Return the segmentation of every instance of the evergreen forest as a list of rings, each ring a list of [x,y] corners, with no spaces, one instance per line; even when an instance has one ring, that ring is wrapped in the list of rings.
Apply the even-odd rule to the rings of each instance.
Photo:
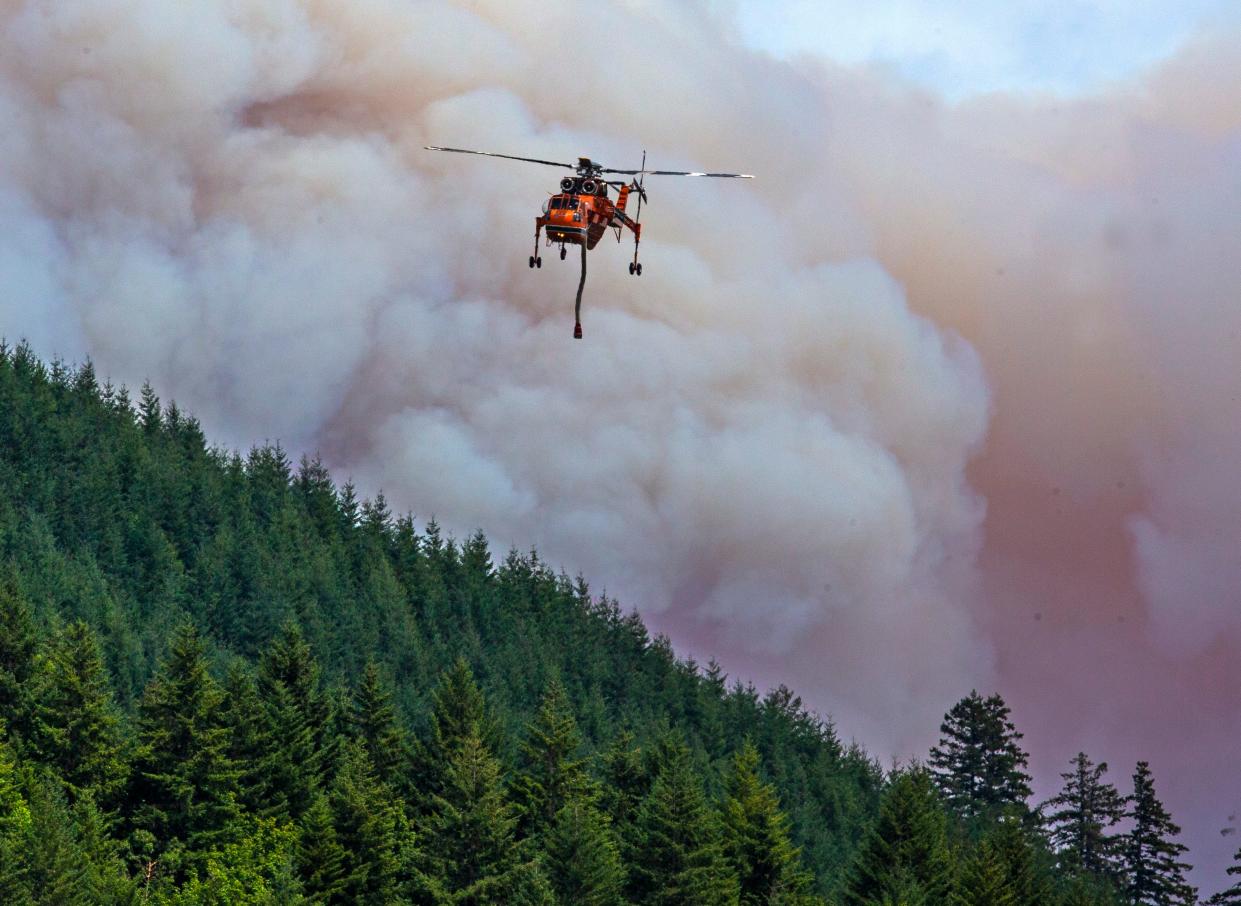
[[[264,444],[242,454],[210,445],[198,421],[146,385],[137,398],[98,379],[91,365],[44,364],[25,344],[0,347],[0,904],[422,904],[430,906],[1167,906],[1197,903],[1177,826],[1160,801],[1149,764],[1138,763],[1123,794],[1084,752],[1067,763],[1059,796],[1034,803],[1021,738],[1001,697],[970,692],[951,707],[925,760],[886,769],[783,686],[766,692],[675,654],[668,638],[650,636],[638,615],[527,551],[495,555],[482,532],[460,540],[335,482],[322,463]],[[1241,905],[1241,883],[1205,902]]]

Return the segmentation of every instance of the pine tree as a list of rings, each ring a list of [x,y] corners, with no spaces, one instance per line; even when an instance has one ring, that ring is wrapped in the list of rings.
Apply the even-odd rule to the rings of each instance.
[[[37,645],[34,624],[30,608],[26,600],[9,581],[0,579],[0,719],[11,734],[23,736],[28,732],[31,708],[28,683],[32,672],[34,655]]]
[[[588,801],[580,797],[571,799],[559,810],[543,837],[543,849],[548,880],[561,906],[622,906],[624,874],[619,845],[606,817]]]
[[[392,693],[382,678],[377,664],[369,659],[355,693],[352,705],[351,720],[354,732],[365,744],[379,779],[397,789],[399,776],[408,759],[408,744],[392,703]]]
[[[992,847],[1014,896],[1013,906],[1043,906],[1054,901],[1053,886],[1052,859],[1041,834],[1030,827],[1020,814],[1000,816],[997,822],[988,832],[985,838]]]
[[[317,905],[337,902],[345,889],[348,876],[345,866],[346,853],[338,841],[333,821],[333,814],[325,795],[318,794],[300,820],[296,852],[296,863],[308,903]]]
[[[1178,860],[1187,850],[1186,846],[1171,839],[1181,832],[1156,795],[1148,762],[1140,761],[1136,766],[1128,816],[1133,824],[1123,843],[1127,897],[1133,906],[1191,906],[1196,902],[1196,890],[1186,882],[1184,874],[1191,866]]]
[[[228,755],[238,768],[237,800],[244,810],[261,816],[288,815],[287,803],[282,793],[268,788],[270,779],[265,769],[276,751],[285,742],[274,738],[266,718],[265,703],[260,697],[253,674],[241,661],[229,665],[224,684],[224,699],[220,714],[221,723],[228,731]]]
[[[440,791],[432,796],[429,813],[423,823],[421,837],[426,873],[438,881],[452,903],[504,904],[502,881],[517,865],[520,854],[515,842],[516,818],[502,786],[500,765],[476,730],[452,744],[445,760]]]
[[[947,819],[929,775],[924,769],[916,768],[898,774],[891,779],[881,801],[878,819],[869,830],[858,851],[841,898],[842,906],[873,906],[886,898],[895,903],[924,899],[927,904],[947,903],[954,885],[953,864],[947,837]]]
[[[203,644],[193,624],[185,623],[178,628],[157,676],[149,683],[140,706],[139,747],[135,762],[135,787],[130,797],[135,806],[134,824],[153,835],[159,849],[180,840],[192,851],[204,854],[215,844],[224,840],[239,813],[235,796],[238,770],[227,754],[228,732],[216,719],[223,694],[208,671]]]
[[[7,741],[0,740],[0,902],[24,906],[32,901],[29,873],[30,869],[29,856],[33,823],[30,807],[21,789],[21,773],[18,761]]]
[[[519,831],[525,836],[538,836],[549,828],[562,808],[572,799],[593,799],[595,792],[583,759],[579,755],[581,738],[563,686],[554,679],[547,688],[537,715],[527,728],[527,733],[519,752],[517,773],[511,785],[511,793],[519,819]]]
[[[414,784],[421,798],[427,801],[444,790],[447,782],[448,763],[454,751],[469,738],[478,737],[489,752],[498,752],[502,735],[498,724],[491,715],[466,660],[458,658],[450,669],[443,674],[432,696],[429,738],[415,744],[413,763]]]
[[[723,851],[719,819],[708,804],[702,790],[701,781],[693,769],[688,749],[682,742],[667,746],[663,765],[637,816],[629,855],[631,900],[651,906],[720,906],[739,903],[738,880]]]
[[[998,694],[983,699],[975,690],[949,710],[940,728],[941,742],[931,750],[929,761],[932,774],[948,806],[968,822],[1014,809],[1028,813],[1027,800],[1031,796],[1030,777],[1024,770],[1029,759],[1018,744],[1022,737],[1009,718],[1009,709]]]
[[[1241,878],[1237,883],[1214,895],[1206,901],[1207,906],[1241,906]],[[1227,874],[1241,876],[1241,849],[1237,849],[1233,863],[1227,870]]]
[[[733,760],[731,772],[726,780],[726,798],[722,809],[725,851],[738,876],[741,906],[780,906],[812,902],[811,889],[812,877],[801,868],[799,851],[791,842],[788,818],[780,809],[778,797],[772,786],[762,782],[759,776],[759,754],[748,739]]]
[[[632,732],[624,731],[617,735],[604,751],[600,759],[600,771],[602,780],[599,804],[602,811],[609,816],[616,831],[623,838],[635,820],[642,802],[650,791],[653,777],[644,759],[641,749],[634,745],[634,738]]]
[[[1015,906],[1016,899],[1015,893],[1005,874],[1004,866],[989,841],[985,839],[974,847],[965,862],[954,893],[951,899],[952,906]]]
[[[1072,762],[1073,770],[1060,774],[1065,783],[1061,792],[1047,803],[1047,808],[1056,809],[1045,817],[1052,844],[1063,867],[1071,872],[1083,872],[1102,877],[1115,877],[1119,871],[1119,837],[1108,832],[1123,818],[1124,801],[1114,787],[1103,780],[1108,764],[1093,765],[1085,753],[1077,753]]]
[[[127,773],[119,716],[94,633],[85,623],[78,621],[70,624],[54,638],[44,657],[40,659],[34,714],[33,749],[35,757],[51,768],[63,784],[71,801],[87,793],[98,803],[108,806],[114,805]]]
[[[326,774],[334,756],[334,739],[331,733],[332,707],[320,686],[318,666],[296,623],[288,620],[264,652],[260,661],[257,684],[267,718],[266,734],[273,743],[264,760],[264,784],[273,807],[297,821],[323,786]]]
[[[404,830],[404,819],[390,789],[379,780],[364,745],[354,741],[346,745],[342,753],[341,766],[330,791],[330,798],[338,840],[345,854],[346,881],[342,895],[344,902],[380,906],[394,900],[400,859],[399,849]]]

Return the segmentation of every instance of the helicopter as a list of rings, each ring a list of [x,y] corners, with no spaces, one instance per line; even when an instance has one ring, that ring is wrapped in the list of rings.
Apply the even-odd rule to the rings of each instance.
[[[576,173],[561,179],[558,193],[551,194],[535,221],[534,252],[528,259],[528,267],[542,268],[539,241],[545,232],[545,246],[559,244],[561,261],[566,258],[569,244],[581,247],[581,276],[576,298],[574,338],[582,339],[581,303],[586,277],[586,252],[594,248],[608,230],[614,230],[618,244],[626,228],[632,232],[634,241],[633,257],[628,266],[629,275],[642,275],[642,265],[638,259],[641,232],[640,215],[642,202],[648,199],[643,184],[646,175],[753,179],[750,174],[657,170],[645,170],[646,151],[640,169],[617,169],[604,167],[584,156],[574,164],[475,150],[424,145],[425,150],[477,155],[532,163],[572,170]],[[626,210],[630,196],[636,193],[638,199],[634,216],[630,217]],[[630,182],[609,180],[606,175],[630,176]],[[609,186],[618,189],[615,203],[608,195]]]

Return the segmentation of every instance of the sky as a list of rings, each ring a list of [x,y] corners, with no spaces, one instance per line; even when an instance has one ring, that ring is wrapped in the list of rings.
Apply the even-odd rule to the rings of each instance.
[[[0,331],[134,387],[146,380],[200,418],[212,438],[237,448],[277,440],[295,456],[318,451],[338,477],[464,536],[481,526],[498,550],[528,548],[636,609],[682,651],[765,686],[784,682],[883,760],[926,753],[945,710],[973,688],[1003,693],[1028,744],[1038,793],[1050,796],[1077,750],[1104,761],[1123,790],[1138,758],[1151,761],[1157,789],[1186,831],[1200,884],[1219,887],[1237,836],[1221,834],[1241,807],[1236,741],[1241,738],[1241,434],[1241,232],[1241,26],[1226,5],[997,4],[872,4],[816,20],[831,4],[781,7],[672,0],[600,0],[568,43],[564,9],[495,0],[0,0]],[[604,244],[591,253],[581,341],[571,339],[577,264],[545,249],[543,269],[528,269],[533,220],[561,170],[424,151],[429,143],[570,161],[583,154],[617,168],[638,166],[755,173],[754,181],[648,178],[640,279],[628,276],[629,247]]]
[[[755,47],[787,59],[800,54],[825,57],[845,64],[882,67],[955,101],[989,92],[1042,92],[1066,95],[1097,91],[1167,58],[1198,32],[1241,22],[1241,6],[1231,0],[1020,0],[1000,4],[989,0],[882,0],[861,4],[838,0],[739,0],[734,14],[743,39]]]

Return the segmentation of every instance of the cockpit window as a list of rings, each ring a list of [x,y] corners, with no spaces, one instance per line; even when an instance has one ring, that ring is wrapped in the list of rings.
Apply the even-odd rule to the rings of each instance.
[[[558,196],[551,199],[551,209],[560,210],[560,209],[573,210],[577,210],[577,202],[576,198],[563,196]]]

